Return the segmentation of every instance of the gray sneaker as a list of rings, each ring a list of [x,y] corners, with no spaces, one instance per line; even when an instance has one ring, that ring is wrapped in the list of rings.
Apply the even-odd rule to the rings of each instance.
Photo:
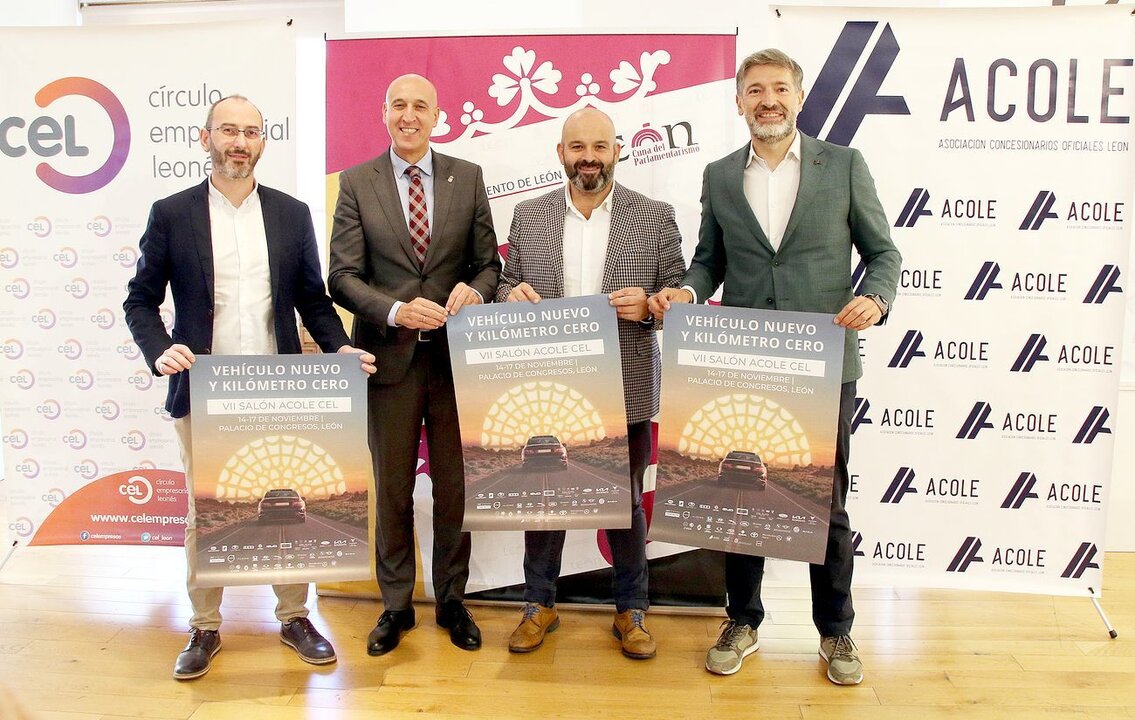
[[[707,670],[712,673],[722,675],[732,675],[740,669],[744,658],[757,650],[759,646],[757,630],[749,625],[742,625],[727,619],[722,625],[722,630],[715,646],[708,651],[705,665]]]
[[[839,685],[855,685],[861,683],[863,679],[863,666],[858,654],[856,645],[849,635],[822,637],[819,654],[828,664],[827,677],[833,683]]]

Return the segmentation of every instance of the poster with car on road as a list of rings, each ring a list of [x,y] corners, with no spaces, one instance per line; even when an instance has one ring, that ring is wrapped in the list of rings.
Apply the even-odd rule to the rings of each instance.
[[[661,408],[659,426],[657,487],[649,538],[688,546],[818,563],[824,560],[829,523],[845,331],[834,323],[832,315],[676,303],[666,317],[663,333]]]
[[[626,419],[616,314],[605,294],[564,299],[543,299],[539,303],[515,302],[467,307],[446,322],[460,420],[466,479],[465,530],[513,530],[627,528],[631,524]]]
[[[368,505],[373,471],[367,441],[366,376],[353,355],[319,354],[311,355],[198,356],[190,372],[194,488],[197,540],[195,576],[198,586],[321,582],[369,579],[372,550],[368,538]]]

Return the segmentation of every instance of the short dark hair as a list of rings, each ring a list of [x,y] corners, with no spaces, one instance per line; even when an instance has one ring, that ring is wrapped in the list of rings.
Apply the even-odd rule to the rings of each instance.
[[[751,67],[765,65],[780,67],[791,71],[797,90],[803,90],[803,71],[800,65],[785,53],[775,48],[769,48],[752,53],[741,62],[736,77],[736,90],[739,97],[742,93],[742,83],[746,74]]]

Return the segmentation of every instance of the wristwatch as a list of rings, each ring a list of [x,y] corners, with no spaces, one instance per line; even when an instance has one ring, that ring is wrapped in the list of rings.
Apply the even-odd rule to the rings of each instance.
[[[870,293],[863,296],[873,300],[879,308],[882,316],[886,316],[889,311],[889,302],[883,297],[876,293]]]

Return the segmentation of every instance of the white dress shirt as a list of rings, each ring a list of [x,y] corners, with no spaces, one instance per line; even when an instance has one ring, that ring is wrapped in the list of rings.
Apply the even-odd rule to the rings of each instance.
[[[576,297],[601,293],[606,254],[611,224],[611,191],[607,195],[599,206],[592,210],[590,218],[585,217],[572,202],[570,186],[565,186],[566,211],[563,238],[564,264],[564,287],[565,297]]]
[[[743,174],[743,193],[774,250],[778,250],[794,206],[799,187],[801,167],[800,157],[801,135],[797,132],[785,157],[774,169],[770,169],[766,161],[759,157],[750,143],[749,159]]]
[[[209,208],[214,276],[214,309],[212,353],[228,355],[263,355],[277,352],[267,243],[260,197],[256,188],[237,208],[209,181]]]
[[[801,133],[797,132],[784,158],[774,170],[770,170],[767,162],[758,156],[750,143],[748,160],[743,175],[743,192],[760,226],[765,233],[774,251],[779,249],[798,194],[801,169]],[[694,304],[700,302],[692,287],[682,286],[692,294]]]

